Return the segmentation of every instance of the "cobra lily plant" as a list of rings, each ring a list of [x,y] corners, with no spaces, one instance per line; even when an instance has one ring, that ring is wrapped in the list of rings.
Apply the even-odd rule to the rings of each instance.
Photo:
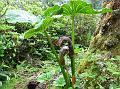
[[[81,14],[81,13],[84,14],[97,14],[102,13],[113,12],[111,11],[113,10],[104,8],[100,10],[97,10],[93,9],[92,4],[89,4],[81,0],[71,0],[69,3],[65,4],[64,4],[61,6],[56,5],[47,9],[44,13],[44,19],[36,24],[34,28],[30,29],[24,33],[24,38],[27,39],[33,36],[34,35],[38,34],[42,32],[44,32],[46,37],[47,37],[49,44],[50,42],[52,52],[53,52],[57,60],[62,72],[64,78],[66,83],[67,87],[66,89],[69,89],[67,88],[71,86],[70,85],[67,74],[66,73],[63,65],[64,63],[64,62],[63,58],[61,63],[60,60],[60,59],[55,49],[53,44],[52,44],[50,35],[47,33],[46,29],[53,23],[54,19],[58,17],[58,16],[55,15],[68,16],[70,16],[72,20],[71,28],[72,32],[71,34],[72,40],[71,42],[73,50],[72,50],[68,47],[64,47],[64,48],[60,50],[66,50],[64,54],[64,56],[68,49],[70,50],[69,51],[73,51],[74,53],[74,47],[75,41],[74,43],[75,35],[75,22],[74,20],[76,15]],[[69,55],[71,59],[72,75],[72,86],[74,86],[75,80],[75,63],[74,56],[72,52],[69,52]],[[68,39],[70,38],[65,38]],[[63,64],[62,63],[63,61]]]

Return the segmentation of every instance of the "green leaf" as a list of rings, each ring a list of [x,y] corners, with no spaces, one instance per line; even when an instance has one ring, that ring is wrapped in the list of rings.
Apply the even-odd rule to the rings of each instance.
[[[0,27],[0,32],[2,30],[3,31],[8,30],[12,30],[16,28],[14,26],[10,26],[6,24],[1,24]]]
[[[120,71],[118,67],[118,66],[113,63],[109,62],[105,63],[107,64],[107,70],[112,74],[118,76],[120,76]]]
[[[66,84],[63,76],[61,75],[60,77],[53,82],[53,85],[58,87],[59,86],[60,87],[61,85],[61,87],[65,85]]]
[[[39,33],[40,33],[45,30],[50,26],[53,21],[53,18],[47,17],[49,18],[47,18],[43,20],[41,21],[43,22],[40,22],[35,26],[36,27],[29,30],[24,33],[24,38],[27,39]]]
[[[69,4],[65,4],[62,6],[63,10],[63,15],[71,15],[72,14],[72,10]]]
[[[39,18],[32,14],[27,12],[28,11],[20,10],[8,10],[5,15],[6,18],[8,23],[13,23],[14,24],[18,22],[28,22],[32,24],[36,24],[34,23],[38,22]]]
[[[83,1],[77,0],[75,1],[70,1],[70,3],[69,4],[65,4],[62,6],[63,10],[63,15],[67,15],[67,16],[71,15],[74,16],[79,13],[88,14],[94,14],[103,13],[112,12],[112,10],[110,9],[106,9],[106,8],[99,10],[97,10],[93,9],[92,4],[89,4]]]
[[[38,75],[37,81],[42,83],[46,81],[50,81],[53,77],[54,73],[54,71],[49,71],[51,72],[44,73],[39,76]]]
[[[87,2],[80,0],[71,0],[70,3],[66,4],[64,4],[60,7],[61,6],[56,5],[47,9],[44,13],[45,16],[48,17],[58,14],[56,15],[61,14],[62,14],[66,16],[72,16],[70,15],[75,16],[77,14],[81,13],[86,14],[94,14],[103,13],[112,12],[112,10],[110,9],[104,8],[100,10],[97,10],[93,9],[92,4],[88,4]]]
[[[48,17],[49,17],[56,14],[59,10],[60,12],[60,6],[56,5],[55,6],[48,8],[44,13],[45,16]]]
[[[103,8],[103,9],[98,12],[102,13],[112,12],[112,9]]]

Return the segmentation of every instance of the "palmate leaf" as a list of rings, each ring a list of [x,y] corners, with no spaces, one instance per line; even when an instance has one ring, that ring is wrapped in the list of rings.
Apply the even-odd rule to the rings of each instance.
[[[93,9],[92,4],[88,4],[88,3],[81,0],[71,0],[70,3],[66,4],[61,5],[63,6],[58,6],[56,5],[47,9],[44,13],[45,16],[50,16],[54,15],[58,14],[56,15],[61,14],[67,16],[72,16],[70,15],[75,16],[77,14],[81,13],[86,14],[94,14],[103,13],[112,12],[112,10],[110,9],[104,8],[100,10],[97,10]]]
[[[47,9],[44,13],[44,14],[46,18],[46,19],[41,22],[38,24],[37,24],[35,28],[31,29],[26,32],[25,31],[25,36],[23,37],[28,38],[29,38],[34,35],[38,33],[43,31],[43,30],[47,29],[50,24],[52,23],[53,19],[54,18],[49,18],[53,16],[53,15],[57,15],[59,14],[67,16],[75,16],[75,15],[80,13],[87,14],[95,14],[102,13],[113,12],[111,11],[113,10],[104,8],[100,10],[96,10],[92,8],[92,4],[89,4],[83,1],[79,0],[75,0],[73,1],[71,0],[70,3],[66,4],[61,5],[63,6],[58,6],[56,5]]]
[[[66,15],[75,15],[75,14],[80,12],[78,11],[86,6],[88,6],[90,5],[85,2],[81,1],[70,1],[70,3],[69,4],[65,4],[62,6],[63,10],[63,14]]]
[[[29,30],[24,33],[24,38],[27,39],[35,35],[36,34],[37,34],[45,30],[50,26],[53,21],[53,20],[54,19],[49,17],[45,19],[38,23],[35,27],[36,28],[33,28]]]
[[[63,8],[63,15],[69,16],[70,15],[74,16],[79,13],[88,14],[92,14],[105,13],[113,11],[110,9],[106,9],[106,8],[99,10],[97,10],[93,9],[92,4],[89,4],[85,2],[80,0],[75,0],[77,1],[70,1],[70,3],[69,4],[65,4],[60,8]]]

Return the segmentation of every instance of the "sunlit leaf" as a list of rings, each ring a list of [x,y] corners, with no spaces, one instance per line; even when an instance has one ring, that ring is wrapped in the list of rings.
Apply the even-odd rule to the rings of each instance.
[[[38,20],[38,17],[32,14],[27,12],[28,11],[20,10],[8,10],[5,15],[6,19],[8,23],[13,23],[14,24],[18,22],[30,22],[28,23],[35,24],[37,21],[38,23],[39,18]]]
[[[48,8],[44,13],[44,14],[46,17],[49,16],[55,15],[59,10],[60,12],[60,6],[56,5],[55,6]]]
[[[24,38],[26,39],[31,37],[35,35],[36,34],[40,33],[45,30],[50,26],[53,21],[53,18],[47,18],[43,20],[41,21],[43,22],[38,22],[40,23],[36,24],[35,28],[33,28],[29,30],[24,33]]]
[[[73,1],[71,0],[70,3],[66,4],[64,4],[61,6],[56,5],[47,9],[44,13],[45,16],[50,16],[58,14],[56,15],[61,14],[68,16],[71,15],[75,15],[79,13],[88,14],[93,14],[104,13],[113,11],[110,9],[106,9],[106,8],[99,10],[95,10],[92,6],[92,4],[88,4],[87,2],[79,0],[75,0]]]
[[[77,1],[70,1],[70,3],[69,4],[65,4],[62,6],[63,10],[63,14],[68,16],[69,15],[74,15],[79,13],[88,14],[94,14],[103,13],[109,12],[113,11],[110,9],[106,9],[106,8],[99,10],[97,10],[93,9],[92,4],[89,4],[85,2],[80,0],[75,0]]]
[[[72,13],[72,9],[69,4],[65,4],[62,6],[63,10],[63,15],[71,15]]]

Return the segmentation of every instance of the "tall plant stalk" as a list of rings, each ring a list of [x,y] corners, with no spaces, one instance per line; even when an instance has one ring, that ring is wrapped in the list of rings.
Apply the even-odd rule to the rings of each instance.
[[[70,58],[71,60],[71,64],[72,76],[72,85],[73,89],[74,89],[74,85],[76,81],[75,76],[75,62],[74,57]]]
[[[75,24],[74,20],[75,16],[70,17],[72,18],[72,44],[74,50],[75,38]]]
[[[69,79],[66,72],[65,71],[64,65],[63,67],[59,62],[59,58],[55,49],[51,41],[51,38],[46,31],[46,29],[44,32],[46,37],[47,37],[49,44],[50,42],[51,49],[55,56],[61,69],[61,71],[65,80],[67,89],[70,85]]]
[[[72,77],[72,85],[73,89],[74,89],[74,85],[76,80],[75,77],[75,61],[74,54],[71,58],[70,56],[71,61],[71,65]],[[75,21],[74,20],[75,16],[72,16],[72,42],[73,50],[74,52],[74,49],[75,45],[74,47],[75,41]]]

